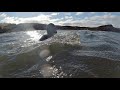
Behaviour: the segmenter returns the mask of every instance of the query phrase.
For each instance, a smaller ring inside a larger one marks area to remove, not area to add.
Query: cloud
[[[80,23],[82,23],[82,25],[87,26],[91,26],[91,27],[103,25],[107,24],[111,24],[115,27],[119,27],[120,29],[120,24],[119,26],[120,20],[120,16],[113,15],[107,14],[109,15],[98,16],[94,16],[85,18],[81,20],[80,19]]]
[[[97,12],[90,12],[91,14],[95,14]]]
[[[84,13],[85,12],[77,12],[76,15],[80,15]]]
[[[65,20],[62,20],[58,22],[59,24],[66,25],[78,26],[89,27],[96,27],[101,25],[110,24],[111,24],[115,27],[120,27],[119,22],[120,24],[120,16],[108,14],[104,15],[100,16],[96,15],[90,17],[86,17],[82,19],[76,19],[76,20],[73,18]],[[68,18],[67,16],[66,18]]]
[[[0,21],[7,23],[17,23],[15,24],[22,23],[30,23],[35,22],[39,23],[37,22],[42,23],[49,23],[50,19],[52,16],[51,15],[47,15],[41,14],[35,17],[22,18],[16,17],[11,17],[7,16],[3,18],[4,19]]]
[[[109,14],[105,14],[107,15],[97,16],[98,15],[90,17],[86,17],[78,22],[82,23],[82,25],[87,26],[91,26],[92,27],[101,25],[110,24],[111,24],[116,27],[120,27],[119,25],[120,21],[120,16],[113,15]]]
[[[120,24],[120,17],[119,15],[115,15],[114,13],[114,15],[111,13],[104,13],[103,15],[93,14],[94,15],[87,17],[89,16],[85,16],[82,18],[76,18],[72,15],[70,15],[71,13],[66,15],[66,12],[61,14],[64,14],[60,17],[52,18],[55,16],[53,15],[58,15],[58,13],[46,14],[40,14],[36,16],[32,17],[12,17],[4,13],[0,14],[0,19],[1,19],[0,21],[3,23],[17,23],[15,24],[22,23],[45,23],[43,24],[53,23],[57,25],[65,25],[80,26],[84,26],[89,27],[87,26],[91,27],[107,24],[111,24],[115,27],[120,27],[119,22]],[[83,14],[83,12],[78,12],[74,15],[79,14],[80,16],[80,13]]]
[[[60,14],[58,13],[52,13],[51,15],[55,16]]]
[[[40,15],[34,17],[28,17],[28,18],[20,18],[20,17],[10,17],[10,16],[7,16],[5,17],[1,20],[2,23],[15,23],[15,24],[19,24],[19,23],[43,23],[43,24],[54,23],[54,24],[60,24],[58,22],[64,19],[64,18],[54,18],[52,17],[53,15],[50,14],[50,15],[40,14]],[[69,18],[71,18],[70,16]],[[54,15],[55,15],[55,14]]]
[[[72,19],[74,17],[70,16],[65,16],[65,19]]]
[[[8,16],[4,13],[2,13],[1,15],[0,13],[0,17],[4,17]]]
[[[71,13],[65,12],[64,13],[65,17],[67,14],[68,16],[72,14]]]

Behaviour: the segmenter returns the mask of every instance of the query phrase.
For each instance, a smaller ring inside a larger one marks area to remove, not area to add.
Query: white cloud
[[[87,17],[75,19],[74,16],[65,15],[65,14],[64,12],[63,15],[65,16],[63,16],[59,18],[53,18],[53,15],[58,15],[54,13],[47,15],[49,14],[45,15],[47,14],[40,14],[37,16],[24,18],[18,17],[11,17],[5,14],[5,13],[1,13],[3,14],[0,14],[0,18],[2,18],[1,21],[3,23],[14,23],[18,24],[19,23],[45,23],[43,24],[53,23],[59,25],[65,25],[80,26],[84,26],[89,27],[87,26],[91,27],[107,24],[111,24],[115,27],[120,27],[119,22],[120,24],[120,16],[116,15],[112,15],[111,13],[107,13],[103,15],[99,15],[101,16],[95,14],[90,17]],[[80,15],[80,12],[79,13]]]
[[[65,16],[65,19],[72,19],[74,17],[70,16]]]
[[[50,23],[59,24],[58,22],[64,19],[65,18],[52,18],[52,17],[51,13],[50,15],[41,14],[35,17],[22,18],[16,17],[11,17],[7,16],[2,19],[1,22],[6,23],[17,23],[15,24],[24,23],[41,23],[46,24]],[[70,17],[69,16],[69,18],[70,18]]]
[[[67,14],[68,16],[72,14],[71,13],[65,12],[64,13],[65,17]]]
[[[76,15],[80,15],[84,13],[85,12],[77,12]]]
[[[55,16],[59,14],[60,13],[52,13],[51,15]]]
[[[116,27],[120,27],[119,25],[120,21],[120,16],[117,16],[108,14],[108,15],[99,16],[85,17],[84,19],[80,20],[80,23],[82,23],[82,25],[87,26],[91,26],[92,27],[106,24],[111,24]]]
[[[72,19],[63,20],[58,22],[59,24],[66,25],[78,26],[89,27],[96,27],[101,25],[110,24],[111,24],[115,27],[120,27],[119,22],[120,24],[120,16],[119,16],[108,14],[100,16],[98,16],[97,15],[90,17],[86,17],[82,19],[78,19],[76,20],[72,18]]]
[[[120,29],[120,24],[119,26],[120,20],[120,16],[110,15],[104,15],[102,16],[96,16],[92,17],[87,20],[83,20],[84,24],[85,25],[92,26],[96,26],[108,24],[111,24],[115,27],[119,27]]]
[[[104,12],[104,14],[108,14],[110,12]]]
[[[90,12],[91,14],[95,14],[97,12]]]
[[[16,17],[8,17],[10,16],[5,17],[2,21],[1,19],[2,22],[11,23],[17,23],[15,24],[22,23],[29,23],[36,22],[43,23],[47,23],[48,22],[49,24],[50,18],[53,16],[49,15],[39,14],[41,15],[39,15],[35,17],[22,18]]]
[[[0,13],[0,17],[4,17],[8,16],[4,13],[2,13],[1,15]]]

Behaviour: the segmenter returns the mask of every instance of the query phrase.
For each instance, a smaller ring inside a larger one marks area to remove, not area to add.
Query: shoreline
[[[26,23],[16,24],[18,25],[14,24],[2,23],[0,25],[0,33],[2,34],[3,33],[12,32],[23,31],[38,30],[46,30],[46,26],[47,24],[32,23]],[[65,26],[55,25],[58,31],[59,30],[83,30],[98,31],[109,31],[116,32],[120,32],[120,28],[116,28],[112,26],[114,25],[108,24],[110,25],[103,25],[96,27],[86,27],[72,26]]]

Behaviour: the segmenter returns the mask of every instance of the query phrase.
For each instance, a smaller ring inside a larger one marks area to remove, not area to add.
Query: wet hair
[[[49,26],[56,26],[52,23],[51,23],[49,24],[47,25]]]
[[[56,26],[52,23],[47,24],[49,25],[52,26]]]
[[[51,23],[47,25],[47,35],[43,35],[40,40],[41,41],[45,40],[49,38],[55,34],[56,33],[57,33],[55,26],[53,23]]]

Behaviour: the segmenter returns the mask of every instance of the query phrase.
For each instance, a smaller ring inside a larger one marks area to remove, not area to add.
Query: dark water
[[[42,30],[38,31],[28,31],[16,32],[0,34],[0,77],[3,78],[34,78],[120,78],[120,33],[110,32],[103,32],[99,31],[95,32],[86,30],[87,31],[57,31],[59,32],[55,36],[44,41],[39,41],[40,37],[44,34],[46,34],[46,31],[40,31]]]

